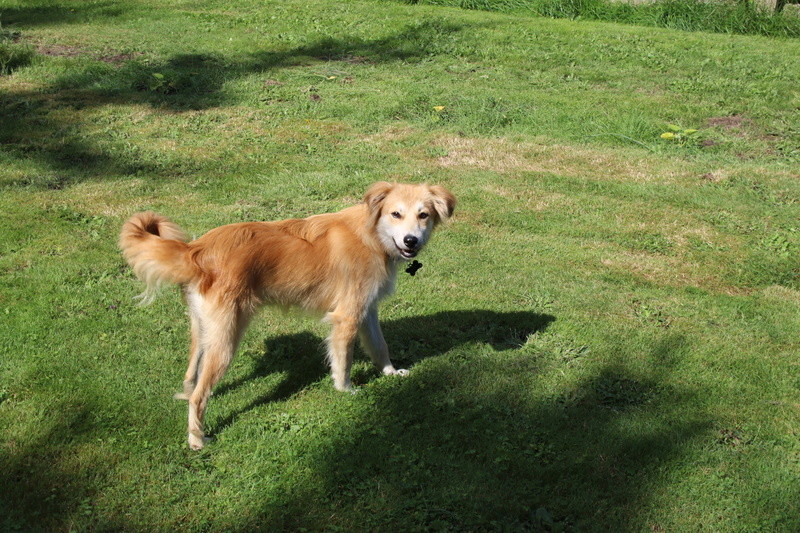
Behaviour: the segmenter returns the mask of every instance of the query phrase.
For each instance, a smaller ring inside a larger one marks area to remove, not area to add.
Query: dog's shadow
[[[517,349],[533,333],[545,330],[556,317],[527,311],[503,312],[483,310],[441,312],[434,314],[386,321],[381,323],[393,362],[398,367],[411,367],[421,360],[443,354],[458,346],[473,343],[487,343],[497,350]],[[217,397],[231,393],[248,382],[280,372],[285,377],[274,390],[255,399],[242,408],[236,409],[214,423],[214,431],[218,432],[231,425],[238,416],[267,403],[285,400],[308,386],[324,378],[329,372],[324,359],[324,344],[322,339],[308,332],[273,337],[264,340],[264,352],[256,360],[255,366],[247,375],[231,380],[225,380],[214,392]],[[355,356],[358,361],[365,356],[358,350]]]

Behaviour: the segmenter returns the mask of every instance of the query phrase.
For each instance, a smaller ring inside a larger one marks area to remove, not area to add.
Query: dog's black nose
[[[403,240],[404,244],[410,249],[414,249],[417,247],[419,240],[416,236],[410,235],[406,235]]]

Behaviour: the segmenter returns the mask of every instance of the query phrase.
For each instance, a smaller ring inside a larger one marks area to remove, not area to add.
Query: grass
[[[412,4],[424,4],[444,6],[455,6],[460,8],[559,18],[591,20],[667,28],[684,31],[696,31],[791,38],[800,38],[800,17],[782,12],[772,12],[766,6],[756,2],[732,0],[661,0],[638,2],[626,2],[615,0],[421,0],[407,0]]]
[[[8,74],[21,67],[28,65],[32,60],[35,54],[32,47],[16,43],[19,37],[18,32],[10,31],[0,27],[0,75]]]
[[[796,531],[798,527],[798,390],[800,130],[796,76],[800,46],[796,40],[700,33],[379,2],[124,2],[4,1],[0,6],[1,26],[35,54],[0,78],[0,326],[0,528],[7,530],[293,530]],[[302,216],[349,206],[378,178],[436,182],[453,189],[460,201],[454,221],[434,237],[416,277],[404,276],[380,312],[393,358],[413,371],[407,379],[378,378],[360,353],[354,375],[363,392],[353,397],[334,392],[319,350],[326,328],[308,317],[267,311],[254,322],[228,375],[210,402],[207,426],[217,439],[199,454],[185,447],[185,405],[171,400],[182,379],[188,342],[186,318],[177,290],[168,290],[150,307],[137,307],[131,298],[141,290],[115,247],[119,226],[130,213],[148,208],[165,213],[195,235],[229,222]],[[698,133],[670,139],[671,126]]]

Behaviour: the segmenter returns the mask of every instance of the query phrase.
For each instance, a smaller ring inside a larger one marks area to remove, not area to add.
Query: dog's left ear
[[[454,210],[456,205],[456,200],[453,194],[442,186],[429,186],[429,191],[431,195],[432,204],[437,216],[438,221],[445,221],[452,216]]]
[[[364,201],[367,205],[371,213],[374,213],[378,211],[381,204],[394,186],[387,182],[377,182],[370,187],[365,194]]]

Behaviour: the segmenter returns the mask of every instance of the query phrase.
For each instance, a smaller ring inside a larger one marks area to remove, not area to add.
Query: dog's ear
[[[377,182],[368,189],[364,197],[364,201],[367,205],[370,211],[374,213],[378,211],[383,201],[395,185],[385,182]]]
[[[433,207],[436,213],[438,221],[445,221],[452,216],[454,210],[456,205],[456,200],[453,194],[442,186],[429,186]]]

